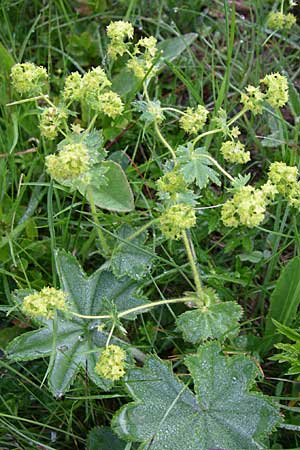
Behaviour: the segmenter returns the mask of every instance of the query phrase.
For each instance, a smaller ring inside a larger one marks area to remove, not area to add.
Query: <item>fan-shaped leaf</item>
[[[198,343],[210,338],[214,338],[223,340],[228,337],[232,337],[237,334],[239,327],[238,322],[242,314],[242,308],[235,302],[214,303],[207,307],[199,308],[181,314],[177,319],[177,326],[182,331],[184,339],[193,343]]]
[[[42,328],[32,332],[25,333],[13,340],[7,348],[8,357],[15,360],[29,360],[52,355],[53,360],[49,367],[49,385],[56,396],[62,395],[69,387],[80,368],[86,368],[90,377],[100,388],[107,389],[111,386],[110,382],[99,377],[94,371],[94,366],[101,353],[101,347],[105,346],[110,328],[105,329],[105,325],[110,325],[108,320],[83,319],[58,312],[56,321],[52,320],[41,320]],[[56,264],[61,286],[68,296],[68,302],[72,311],[85,315],[106,315],[113,311],[120,312],[141,305],[145,304],[145,300],[137,292],[138,285],[131,279],[127,277],[118,280],[109,270],[101,268],[88,278],[75,258],[64,251],[57,251],[56,256]],[[113,338],[111,342],[127,345],[118,339]],[[130,314],[126,319],[133,319],[136,315]],[[98,325],[104,325],[103,330],[99,331]],[[22,296],[22,291],[18,294]]]
[[[127,389],[135,401],[121,408],[113,420],[113,428],[121,438],[141,443],[139,450],[206,450],[217,448],[240,450],[264,449],[263,440],[280,420],[277,407],[272,404],[267,397],[261,394],[249,391],[259,371],[251,360],[243,356],[228,357],[220,354],[220,347],[213,342],[200,347],[197,354],[186,358],[186,363],[194,380],[195,394],[172,373],[169,365],[154,357],[148,359],[144,367],[130,371],[126,383]]]

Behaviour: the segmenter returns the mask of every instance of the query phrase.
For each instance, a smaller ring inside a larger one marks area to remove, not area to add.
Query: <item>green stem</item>
[[[186,249],[186,251],[192,271],[196,288],[197,296],[202,299],[203,295],[203,290],[201,281],[199,273],[195,259],[192,251],[191,242],[190,242],[186,231],[183,231],[182,234],[183,241]]]
[[[106,347],[108,347],[112,337],[114,329],[115,329],[115,324],[113,324],[109,333],[106,344]]]
[[[156,119],[154,119],[154,126],[156,133],[160,140],[164,145],[170,152],[174,161],[175,163],[176,161],[176,155],[174,150],[164,137],[161,132],[160,130]],[[149,105],[150,102],[151,103],[146,84],[145,82],[143,85],[145,97]]]
[[[152,219],[152,220],[148,222],[133,233],[129,236],[126,238],[126,242],[131,241],[141,234],[144,231],[148,228],[153,224],[159,220],[159,219],[155,218],[157,219]]]
[[[210,130],[203,133],[196,137],[193,141],[193,148],[199,140],[206,136],[222,132],[224,130],[220,129],[213,129],[215,130]]]
[[[9,103],[6,104],[6,106],[12,106],[21,104],[33,101],[41,100],[43,99],[48,102],[49,101],[48,95],[39,95],[39,96],[23,99]]]
[[[87,191],[87,198],[90,205],[91,210],[93,219],[96,225],[98,236],[105,256],[108,256],[110,252],[110,249],[106,239],[102,231],[101,226],[99,221],[95,204],[93,196],[90,188],[88,188]]]
[[[179,298],[162,300],[153,302],[149,304],[142,305],[132,308],[129,309],[122,312],[118,313],[117,318],[121,318],[132,313],[136,313],[141,311],[145,312],[150,308],[151,308],[162,305],[178,303],[184,303],[190,301],[194,301],[195,299],[191,297],[182,297],[184,298]],[[85,319],[110,319],[113,317],[110,315],[102,315],[96,316],[88,315],[84,315],[70,311],[68,312],[74,316]]]
[[[234,181],[234,178],[218,163],[214,158],[209,155],[204,154],[202,155],[198,155],[200,156],[208,159],[223,173],[226,177],[232,181]]]
[[[86,132],[90,132],[92,128],[95,123],[96,120],[98,116],[98,114],[95,114],[91,120],[87,129]]]
[[[228,123],[227,125],[230,126],[242,116],[244,115],[244,114],[247,110],[246,108],[242,108],[240,112],[235,115]]]
[[[175,152],[171,146],[166,140],[162,134],[161,133],[156,120],[154,120],[154,127],[157,134],[159,138],[164,145],[170,152],[174,161],[175,163],[176,161],[176,156]]]
[[[170,111],[183,115],[187,114],[186,113],[178,109],[171,107],[162,107],[161,109],[164,111]]]

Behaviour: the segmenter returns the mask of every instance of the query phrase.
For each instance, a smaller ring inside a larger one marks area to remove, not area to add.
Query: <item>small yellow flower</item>
[[[33,318],[38,317],[43,317],[47,319],[50,319],[54,317],[55,310],[60,310],[64,311],[67,309],[66,302],[66,294],[61,290],[56,289],[52,287],[44,287],[40,292],[36,292],[25,297],[22,304],[22,309],[25,314]]]
[[[288,81],[286,77],[278,73],[273,73],[265,76],[260,82],[267,86],[266,99],[272,107],[276,108],[279,107],[283,107],[288,101]]]
[[[181,238],[183,231],[192,227],[196,225],[196,217],[195,212],[193,208],[187,205],[183,204],[175,204],[168,208],[162,215],[159,220],[159,226],[163,234],[168,238],[176,240]]]
[[[233,198],[225,203],[222,207],[221,218],[225,226],[232,227],[238,227],[239,225],[243,225],[252,228],[259,225],[264,220],[267,204],[269,202],[266,195],[263,191],[250,186],[244,186],[234,193]]]
[[[59,180],[71,180],[79,177],[85,174],[88,168],[89,159],[87,147],[81,143],[76,144],[68,144],[63,147],[57,155],[50,155],[46,157],[46,167],[48,172],[52,178]]]
[[[191,134],[195,134],[202,130],[206,122],[209,112],[203,105],[199,105],[195,108],[188,107],[183,115],[180,119],[180,125],[183,130],[187,133]]]
[[[128,61],[127,64],[128,69],[130,69],[138,79],[143,79],[146,75],[146,68],[144,63],[143,60],[135,57],[134,57]]]
[[[247,110],[251,111],[254,115],[259,114],[261,114],[263,110],[263,102],[265,97],[265,93],[261,92],[259,88],[251,85],[247,85],[249,86],[246,89],[246,93],[242,93],[241,96],[241,102]]]
[[[95,366],[95,372],[100,376],[106,379],[114,381],[118,380],[124,376],[125,372],[126,352],[120,347],[116,345],[111,344],[102,352],[98,361]]]
[[[157,182],[157,186],[159,191],[167,193],[173,194],[185,191],[187,187],[183,175],[175,171],[170,171],[163,175]]]
[[[282,30],[286,29],[288,30],[292,28],[296,23],[296,17],[291,13],[285,14],[279,11],[277,12],[273,11],[268,14],[267,23],[268,28],[275,30]]]
[[[38,95],[42,93],[45,89],[48,78],[48,74],[45,68],[41,66],[37,66],[32,63],[27,62],[20,64],[16,64],[12,67],[10,76],[13,88],[21,95]]]
[[[65,79],[65,83],[63,93],[65,100],[74,101],[80,101],[82,97],[82,78],[79,72],[73,72]]]
[[[275,186],[280,194],[284,195],[288,195],[292,189],[293,189],[297,182],[298,170],[296,166],[288,166],[283,162],[275,162],[270,165],[269,172],[269,179],[271,183]]]
[[[260,189],[262,192],[267,203],[269,203],[274,200],[276,194],[278,194],[278,190],[276,186],[269,180],[267,182],[260,187]]]
[[[63,123],[67,118],[67,113],[63,109],[54,107],[50,107],[43,110],[41,115],[39,127],[40,127],[41,135],[47,138],[47,139],[52,140],[56,138],[59,132],[59,127],[61,127]]]
[[[150,37],[146,37],[139,40],[136,45],[135,48],[134,53],[139,55],[140,51],[140,47],[144,48],[145,50],[144,56],[148,59],[153,59],[155,56],[157,52],[157,40],[155,37],[151,36]]]
[[[225,160],[230,162],[233,163],[238,163],[242,164],[247,163],[250,159],[250,152],[245,150],[245,145],[243,144],[239,141],[227,141],[222,144],[222,145],[220,150]]]
[[[106,114],[108,116],[112,118],[115,118],[123,113],[124,106],[120,97],[118,94],[112,91],[107,91],[99,96],[99,110]]]
[[[113,60],[118,56],[122,56],[127,50],[128,46],[125,41],[126,39],[131,40],[133,37],[134,31],[133,26],[129,22],[121,21],[116,21],[110,23],[107,28],[107,36],[112,40],[108,46],[108,53]]]
[[[107,27],[107,35],[110,39],[115,40],[122,40],[122,41],[127,38],[132,40],[134,32],[134,28],[130,22],[120,21],[122,20],[118,21],[115,21],[110,23]]]

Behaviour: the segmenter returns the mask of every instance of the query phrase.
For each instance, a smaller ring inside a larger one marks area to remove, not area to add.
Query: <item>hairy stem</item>
[[[191,297],[181,297],[183,298],[168,299],[152,302],[149,304],[141,305],[121,312],[117,314],[117,318],[121,318],[126,316],[132,313],[143,312],[148,312],[149,308],[152,308],[157,306],[178,303],[184,303],[190,301],[194,301],[195,299]],[[69,312],[70,314],[77,317],[85,319],[110,319],[113,317],[110,315],[102,315],[96,316],[88,315],[84,315],[70,311]]]
[[[200,298],[204,297],[203,296],[203,290],[201,281],[199,273],[193,252],[193,248],[191,247],[191,243],[188,236],[186,231],[182,231],[182,236],[186,251],[192,271],[195,284],[196,288],[197,296]]]

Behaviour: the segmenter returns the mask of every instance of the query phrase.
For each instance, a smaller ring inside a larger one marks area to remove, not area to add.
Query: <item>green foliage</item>
[[[43,2],[4,1],[1,6],[0,55],[0,129],[0,294],[1,298],[0,363],[0,448],[94,449],[185,449],[298,448],[299,414],[298,408],[299,348],[298,256],[300,245],[298,218],[300,192],[298,143],[300,107],[296,76],[299,71],[298,25],[271,33],[265,25],[274,2],[145,1],[86,0]],[[58,285],[68,294],[69,308],[66,314],[51,308],[51,320],[23,316],[22,299],[33,293],[37,308],[44,306],[42,293],[50,289],[54,296]],[[20,76],[12,86],[10,72],[14,62],[29,63],[27,77]],[[243,167],[234,165],[236,148],[244,148],[252,160]],[[237,196],[232,213],[236,220],[225,227],[220,220],[233,197]],[[61,155],[60,167],[49,183],[47,161]],[[128,443],[122,441],[107,428],[113,415],[123,405],[113,423]],[[204,301],[201,292],[213,288],[223,301]],[[30,75],[48,70],[47,83],[31,83]],[[105,31],[112,17],[116,20],[114,46]],[[269,398],[280,400],[284,421],[277,430],[278,408]],[[24,85],[39,98],[29,99],[15,91]],[[66,248],[79,259],[91,276],[87,278],[73,256],[55,248]],[[270,167],[277,166],[278,181],[270,186]],[[174,374],[166,363],[149,353],[174,361]],[[230,155],[221,151],[224,141],[232,143]],[[284,265],[289,275],[275,284]],[[140,296],[140,287],[152,302],[148,303]],[[266,377],[255,384],[254,376],[265,373]],[[281,6],[285,15],[291,2],[286,1]],[[191,354],[198,343],[202,345],[196,355]],[[127,405],[128,391],[134,402]],[[286,374],[296,379],[286,383]],[[288,195],[276,193],[276,186]],[[250,195],[235,196],[238,191]]]
[[[287,343],[281,343],[275,344],[275,348],[282,351],[281,352],[269,358],[274,361],[278,361],[280,363],[288,363],[290,367],[288,370],[287,374],[292,375],[300,375],[300,334],[299,330],[295,330],[280,323],[275,320],[273,320],[275,326],[279,333],[285,336],[294,342],[293,344]]]
[[[270,349],[273,344],[278,341],[278,336],[275,335],[275,329],[274,320],[281,323],[283,325],[289,326],[294,322],[300,303],[300,258],[295,256],[284,268],[276,284],[276,286],[270,298],[270,305],[267,316],[265,332],[266,340],[263,346],[264,351]]]
[[[250,391],[258,372],[254,362],[243,356],[226,357],[220,354],[220,348],[215,342],[204,346],[200,346],[197,354],[186,357],[186,363],[194,382],[195,394],[172,373],[169,366],[157,358],[148,358],[143,369],[134,369],[129,372],[126,382],[128,391],[135,401],[123,407],[113,419],[113,428],[121,438],[140,443],[140,449],[150,448],[154,450],[169,449],[207,450],[211,448],[254,449],[263,448],[264,439],[280,421],[277,407],[261,394]]]
[[[179,146],[177,150],[178,162],[180,166],[179,170],[183,175],[185,180],[188,184],[195,182],[197,186],[201,189],[205,188],[210,181],[220,186],[220,180],[216,171],[211,167],[213,164],[211,160],[206,157],[210,156],[204,147],[194,149],[191,143],[185,146]]]
[[[204,341],[210,338],[222,340],[232,337],[238,333],[239,329],[239,320],[242,314],[242,309],[236,302],[225,302],[223,303],[217,303],[206,306],[200,306],[196,309],[184,313],[179,316],[176,321],[178,328],[183,334],[185,340],[194,344]]]
[[[112,383],[100,377],[95,373],[94,368],[101,351],[101,347],[105,346],[111,325],[111,320],[99,320],[95,319],[87,320],[74,316],[57,312],[57,318],[53,320],[41,320],[39,330],[25,333],[13,340],[7,348],[8,357],[16,361],[30,360],[43,357],[50,357],[48,371],[50,388],[56,397],[60,397],[70,386],[79,370],[87,370],[89,376],[101,389],[109,389]],[[136,306],[146,304],[144,299],[137,294],[138,285],[127,277],[117,280],[111,272],[104,268],[100,268],[89,277],[85,275],[75,258],[63,251],[58,251],[56,255],[56,264],[61,287],[67,294],[69,307],[75,313],[86,315],[94,315],[115,314]],[[28,291],[17,292],[19,301],[27,295]],[[126,319],[134,319],[137,315],[131,314]]]
[[[89,432],[87,441],[87,445],[86,450],[124,450],[124,442],[120,441],[112,432],[109,427],[95,427]]]
[[[136,280],[139,280],[149,272],[151,265],[152,257],[150,253],[150,249],[145,248],[143,245],[148,237],[146,232],[139,233],[135,238],[131,238],[138,230],[133,228],[129,225],[123,225],[118,232],[118,238],[122,239],[124,242],[117,243],[116,247],[114,249],[111,260],[112,268],[113,272],[116,277],[122,277],[126,275]]]
[[[126,212],[131,211],[134,207],[134,201],[131,189],[125,174],[120,165],[112,161],[105,161],[104,163],[96,164],[90,172],[91,176],[91,180],[88,185],[84,184],[80,185],[79,189],[82,194],[85,194],[90,191],[96,206],[113,211]]]

